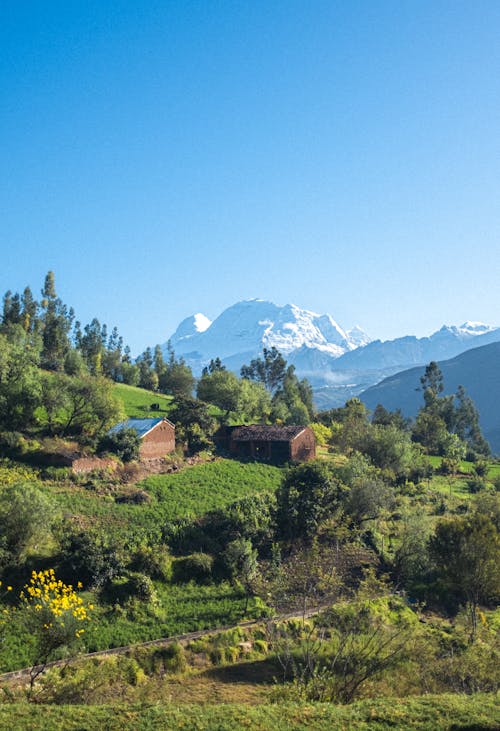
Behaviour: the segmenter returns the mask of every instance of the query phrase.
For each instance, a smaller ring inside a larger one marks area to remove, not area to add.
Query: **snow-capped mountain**
[[[466,322],[459,326],[444,326],[429,337],[404,336],[390,341],[372,340],[358,325],[346,331],[328,314],[318,314],[291,304],[280,306],[266,300],[254,299],[239,302],[227,308],[212,322],[200,312],[183,320],[169,340],[176,354],[183,357],[197,376],[212,358],[219,357],[229,369],[238,372],[243,364],[260,355],[264,347],[276,347],[296,369],[298,376],[308,378],[313,386],[318,405],[324,408],[342,404],[345,400],[399,371],[431,361],[451,358],[469,349],[500,340],[500,328],[478,322]]]
[[[224,361],[230,358],[232,362],[241,357],[240,366],[251,358],[258,356],[264,347],[275,347],[287,356],[303,346],[316,349],[336,358],[348,351],[358,347],[360,341],[369,342],[369,337],[357,327],[351,336],[328,314],[320,315],[290,304],[281,307],[265,300],[255,299],[236,303],[222,312],[213,322],[201,314],[188,318],[182,322],[170,340],[176,354],[184,357],[197,373],[211,358],[218,356]]]

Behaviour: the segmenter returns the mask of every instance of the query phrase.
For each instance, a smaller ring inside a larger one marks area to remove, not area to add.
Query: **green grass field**
[[[152,418],[156,416],[167,416],[172,405],[173,397],[162,394],[152,392],[136,387],[123,384],[114,384],[114,391],[116,396],[122,401],[126,415],[130,418]],[[160,404],[160,410],[151,410],[150,405],[154,403]]]
[[[166,522],[175,519],[200,516],[211,510],[221,508],[242,497],[262,492],[272,492],[279,486],[284,470],[270,465],[255,463],[242,463],[232,460],[220,460],[186,467],[175,473],[154,475],[136,484],[137,488],[145,490],[151,497],[151,502],[139,505],[115,502],[115,495],[122,490],[119,486],[113,490],[97,491],[92,484],[88,486],[69,483],[41,483],[41,487],[48,496],[53,499],[63,516],[79,520],[90,526],[105,529],[107,533],[120,539],[130,539],[134,532],[141,531],[157,533]]]
[[[30,730],[57,731],[94,731],[101,728],[110,731],[157,731],[161,730],[208,731],[234,731],[238,729],[249,729],[253,731],[288,731],[292,729],[312,729],[320,731],[401,731],[406,729],[417,731],[496,731],[500,728],[500,705],[498,696],[479,694],[475,696],[445,695],[432,695],[402,699],[390,698],[360,701],[348,706],[337,706],[330,704],[280,704],[255,706],[215,704],[211,705],[186,705],[180,706],[149,704],[137,706],[116,705],[110,706],[55,706],[27,704],[10,704],[0,706],[0,727],[12,731]]]
[[[88,486],[69,483],[40,482],[39,486],[57,504],[61,516],[72,519],[79,525],[101,530],[113,540],[124,545],[139,544],[145,536],[160,537],[162,529],[168,521],[180,518],[201,516],[208,511],[224,507],[241,497],[275,490],[282,480],[283,470],[270,465],[249,463],[245,464],[231,460],[218,460],[186,467],[175,473],[154,475],[136,485],[151,495],[151,502],[140,504],[117,503],[115,499],[116,492],[97,489],[92,484]],[[159,602],[155,611],[124,611],[112,601],[100,605],[93,594],[88,599],[97,605],[95,620],[84,638],[85,648],[91,650],[124,645],[193,630],[218,627],[237,622],[242,618],[246,601],[242,593],[227,583],[202,586],[191,584],[174,584],[154,582]],[[5,671],[27,665],[28,656],[19,632],[13,631],[3,647],[0,659],[0,667]],[[50,556],[43,556],[44,567],[50,560]],[[253,616],[251,603],[248,616]],[[123,488],[116,486],[117,493]]]

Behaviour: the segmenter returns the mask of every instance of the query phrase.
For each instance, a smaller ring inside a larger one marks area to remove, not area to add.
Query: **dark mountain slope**
[[[438,362],[444,377],[445,394],[454,393],[459,385],[464,385],[468,395],[474,400],[479,412],[481,427],[494,452],[500,454],[500,343],[497,342],[470,350],[449,360]],[[364,391],[359,397],[372,411],[379,402],[390,410],[400,408],[405,415],[414,417],[423,403],[422,393],[417,390],[420,385],[420,376],[424,373],[425,367],[416,367],[398,373],[385,379],[380,383]]]

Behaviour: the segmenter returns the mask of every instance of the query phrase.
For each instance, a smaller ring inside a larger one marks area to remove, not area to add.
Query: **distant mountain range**
[[[480,422],[484,435],[495,453],[500,453],[500,341],[472,349],[453,358],[439,362],[444,380],[444,394],[455,393],[459,385],[463,385],[469,395],[474,401],[480,415]],[[379,402],[389,410],[401,409],[404,415],[414,417],[423,403],[422,392],[417,390],[420,385],[420,378],[426,367],[417,367],[403,371],[391,376],[360,394],[360,398],[372,411]]]
[[[431,336],[422,338],[406,336],[389,341],[372,340],[359,326],[346,331],[328,314],[318,314],[290,304],[281,307],[269,301],[255,299],[236,303],[225,310],[212,322],[200,312],[182,321],[170,340],[176,354],[183,357],[197,376],[211,358],[219,357],[228,368],[238,372],[242,365],[261,354],[263,347],[277,347],[296,369],[299,377],[307,377],[313,386],[317,407],[324,408],[343,404],[346,399],[358,394],[396,372],[434,360],[447,359],[475,347],[500,340],[500,329],[483,323],[467,322],[460,326],[445,326]]]

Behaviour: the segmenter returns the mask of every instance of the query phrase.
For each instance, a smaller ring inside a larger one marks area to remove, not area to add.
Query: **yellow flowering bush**
[[[94,606],[85,606],[82,598],[77,594],[72,585],[67,585],[56,577],[53,568],[39,572],[33,571],[29,582],[21,593],[21,605],[33,614],[34,618],[39,617],[44,620],[42,626],[50,635],[50,630],[58,631],[67,629],[69,623],[75,626],[74,636],[79,637],[85,631],[82,625],[89,617],[89,612]],[[83,585],[79,582],[76,588],[81,589]]]
[[[89,620],[93,605],[86,605],[73,586],[65,583],[57,578],[53,569],[41,571],[33,571],[29,582],[21,593],[19,611],[33,639],[33,662],[36,672],[32,674],[32,682],[49,660],[62,655],[68,655],[85,630],[84,626]],[[78,582],[77,589],[81,589],[82,585]]]

